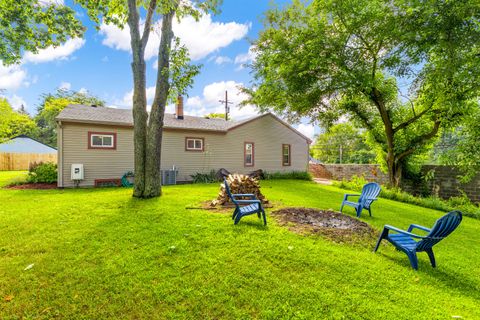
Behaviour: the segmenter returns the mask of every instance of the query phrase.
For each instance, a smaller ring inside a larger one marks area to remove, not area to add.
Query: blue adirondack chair
[[[383,230],[377,242],[374,252],[378,250],[380,244],[382,239],[385,239],[392,243],[397,249],[406,253],[410,261],[412,267],[416,270],[418,269],[418,259],[416,253],[424,251],[428,254],[432,267],[436,267],[436,263],[432,247],[446,237],[456,229],[462,220],[462,213],[459,211],[452,211],[437,220],[431,229],[415,224],[410,225],[407,231],[399,229],[389,225],[385,225]],[[416,228],[428,232],[428,234],[424,236],[417,235],[411,232]],[[389,234],[390,230],[397,233]],[[420,239],[419,241],[415,241],[414,239]]]
[[[236,226],[242,217],[256,213],[259,219],[263,216],[264,225],[267,225],[265,210],[263,209],[261,201],[257,199],[254,194],[232,194],[230,190],[229,185],[224,177],[225,190],[232,201],[235,205],[235,209],[232,218]],[[251,198],[246,200],[240,200],[236,198]]]
[[[357,217],[360,217],[361,213],[364,208],[368,210],[371,217],[371,204],[376,200],[380,192],[380,187],[377,183],[371,182],[373,183],[368,183],[363,186],[361,194],[345,194],[340,210],[341,213],[345,205],[350,206],[355,208]],[[348,197],[352,196],[359,196],[358,202],[348,201]]]

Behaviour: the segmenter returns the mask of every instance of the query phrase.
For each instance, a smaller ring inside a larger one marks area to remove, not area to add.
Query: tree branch
[[[424,115],[431,110],[432,106],[429,107],[408,120],[398,125],[397,127],[393,128],[393,131],[396,132],[402,129],[404,129],[414,122],[419,119]]]
[[[139,48],[138,46],[141,42],[140,38],[139,25],[139,16],[137,8],[137,4],[136,0],[128,0],[128,24],[130,29],[131,41],[131,47],[133,52],[134,58],[135,59],[136,54],[135,50]]]
[[[440,120],[436,120],[432,129],[429,133],[419,136],[411,142],[411,148],[399,154],[396,158],[397,161],[400,161],[406,157],[412,154],[416,150],[418,145],[426,141],[431,139],[436,136],[440,127],[441,122]]]
[[[155,11],[157,4],[157,0],[151,0],[149,4],[149,6],[147,14],[144,28],[143,33],[141,40],[143,50],[144,50],[147,44],[150,33],[150,30],[152,25],[153,15]]]

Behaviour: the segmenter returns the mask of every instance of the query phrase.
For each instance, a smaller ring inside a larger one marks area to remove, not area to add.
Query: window
[[[291,164],[291,148],[290,144],[283,144],[282,147],[282,165],[285,166],[290,166]]]
[[[88,148],[91,149],[116,149],[116,133],[104,132],[88,132]]]
[[[187,137],[185,140],[185,150],[188,151],[204,151],[204,138]]]
[[[245,142],[244,145],[244,166],[247,167],[253,167],[254,165],[254,143],[252,142]]]

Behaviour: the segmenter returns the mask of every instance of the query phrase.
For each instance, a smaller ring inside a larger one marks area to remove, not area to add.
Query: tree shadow
[[[460,295],[475,299],[480,301],[480,288],[457,272],[448,268],[446,268],[441,265],[439,266],[437,260],[437,267],[433,269],[428,259],[424,259],[421,255],[426,253],[420,252],[418,256],[419,258],[419,269],[417,270],[418,274],[433,278],[444,286],[456,291]],[[396,250],[396,256],[379,252],[376,253],[376,254],[393,262],[398,265],[404,267],[413,271],[411,265],[407,256],[402,252]],[[443,290],[443,288],[439,288],[439,290]]]

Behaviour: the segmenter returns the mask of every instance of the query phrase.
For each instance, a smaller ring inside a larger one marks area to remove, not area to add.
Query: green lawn
[[[130,189],[37,190],[0,190],[0,319],[33,318],[93,319],[108,318],[243,319],[310,319],[314,318],[359,319],[448,319],[458,315],[466,319],[480,319],[480,221],[467,217],[453,234],[435,247],[438,269],[431,269],[426,254],[420,253],[419,272],[412,271],[406,256],[384,244],[377,255],[372,253],[373,242],[366,245],[339,244],[316,236],[300,236],[280,227],[270,218],[268,227],[264,228],[255,216],[245,217],[238,226],[234,226],[229,215],[201,210],[186,210],[185,207],[197,206],[199,201],[213,198],[218,191],[218,184],[165,187],[163,198],[143,201],[132,199]],[[344,191],[333,187],[316,185],[310,181],[262,181],[263,191],[268,198],[284,206],[299,206],[338,209]],[[382,199],[373,206],[374,217],[362,216],[364,220],[379,230],[386,223],[405,228],[412,222],[429,226],[444,213]],[[0,172],[0,182],[12,178],[10,173]],[[23,270],[33,263],[32,269]]]

